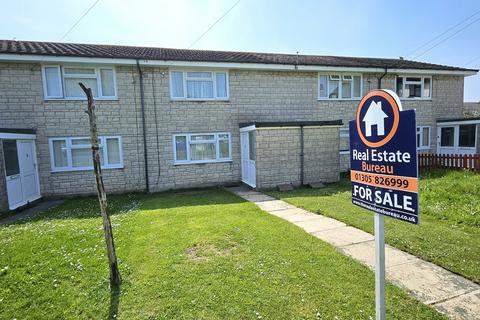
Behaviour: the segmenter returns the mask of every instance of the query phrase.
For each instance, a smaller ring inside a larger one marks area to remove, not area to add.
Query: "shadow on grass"
[[[108,319],[111,320],[118,319],[118,310],[120,299],[121,292],[121,288],[117,288],[112,288],[110,294],[110,299],[109,314]]]
[[[212,187],[201,189],[186,189],[147,194],[145,193],[135,193],[108,195],[108,209],[111,216],[126,214],[139,210],[153,210],[200,206],[232,204],[247,202],[246,200],[234,195],[220,187]],[[18,225],[30,222],[45,220],[72,219],[80,219],[101,218],[98,200],[97,196],[86,196],[66,200],[63,204],[45,211],[32,218],[17,221],[12,224]]]

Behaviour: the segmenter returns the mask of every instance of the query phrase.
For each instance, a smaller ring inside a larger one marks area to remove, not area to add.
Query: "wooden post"
[[[94,101],[91,89],[84,86],[83,83],[78,83],[87,96],[88,107],[87,112],[89,118],[93,164],[99,202],[102,219],[109,263],[110,277],[110,288],[117,287],[121,284],[121,278],[118,266],[110,218],[108,211],[107,198],[102,177],[99,149],[99,141],[98,136]]]

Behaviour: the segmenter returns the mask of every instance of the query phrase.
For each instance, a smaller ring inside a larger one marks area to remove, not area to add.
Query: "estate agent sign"
[[[418,225],[418,179],[416,141],[416,123],[414,110],[402,111],[401,103],[396,94],[389,90],[376,90],[368,93],[361,101],[356,114],[356,120],[350,121],[350,153],[352,192],[352,203],[378,213]]]
[[[418,180],[416,138],[416,123],[414,110],[402,111],[401,103],[397,95],[389,90],[375,90],[370,92],[361,100],[356,113],[356,119],[349,122],[350,142],[350,154],[352,193],[352,200],[354,204],[375,212],[375,292],[376,320],[384,320],[386,315],[385,292],[385,255],[384,232],[384,216],[388,216],[411,223],[418,224]]]

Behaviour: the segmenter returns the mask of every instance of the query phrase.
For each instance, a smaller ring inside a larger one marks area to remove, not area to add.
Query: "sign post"
[[[402,111],[401,101],[396,94],[389,90],[375,90],[368,93],[361,101],[357,109],[356,119],[349,122],[350,142],[350,156],[352,191],[352,203],[356,205],[375,212],[375,266],[376,320],[384,320],[386,315],[385,298],[385,255],[384,232],[384,215],[414,224],[419,224],[418,205],[418,176],[416,138],[416,123],[414,110]]]

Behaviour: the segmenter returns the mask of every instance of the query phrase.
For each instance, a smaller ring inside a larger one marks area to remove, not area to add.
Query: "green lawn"
[[[420,225],[417,226],[389,218],[385,218],[386,242],[392,245],[468,278],[480,284],[480,175],[475,175],[467,171],[453,171],[437,170],[432,172],[422,172],[420,182]],[[373,233],[373,213],[351,204],[351,188],[349,180],[343,179],[338,183],[332,184],[322,189],[311,189],[303,188],[288,192],[270,191],[271,195],[308,210],[335,218],[360,229]]]
[[[32,220],[0,228],[0,319],[104,319],[109,317],[120,319],[368,319],[374,316],[374,275],[368,268],[339,253],[331,246],[309,235],[292,224],[263,212],[255,206],[221,189],[210,189],[163,193],[152,195],[127,195],[111,197],[112,219],[123,281],[120,292],[110,294],[103,236],[96,198],[88,198],[70,200]],[[443,318],[437,312],[413,299],[400,289],[392,285],[387,286],[387,310],[389,319],[436,319]]]

